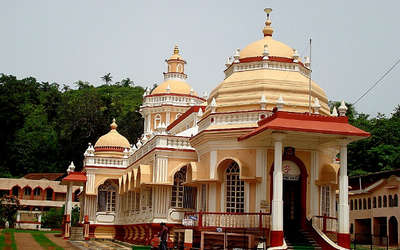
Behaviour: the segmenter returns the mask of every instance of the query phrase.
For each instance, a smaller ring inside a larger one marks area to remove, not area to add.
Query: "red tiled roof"
[[[23,178],[28,179],[36,180],[45,179],[53,181],[58,179],[64,175],[64,173],[30,173],[23,176]]]
[[[347,117],[335,117],[303,113],[294,113],[281,111],[277,111],[271,116],[258,122],[259,127],[249,133],[238,138],[239,141],[249,138],[262,132],[268,129],[272,130],[293,131],[327,134],[331,134],[351,136],[367,137],[371,134],[349,124]]]
[[[64,178],[63,178],[62,182],[86,182],[87,180],[86,173],[82,172],[71,172]]]
[[[167,128],[168,131],[178,124],[187,117],[191,114],[195,112],[198,112],[201,107],[202,111],[204,111],[205,110],[205,106],[193,106],[190,108],[184,113],[171,123]]]

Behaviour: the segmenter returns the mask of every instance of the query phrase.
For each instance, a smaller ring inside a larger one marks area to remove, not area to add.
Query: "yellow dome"
[[[183,60],[179,53],[179,49],[177,45],[176,44],[174,48],[174,52],[173,55],[168,59],[171,60]]]
[[[95,148],[117,147],[120,148],[130,148],[130,144],[129,141],[116,130],[117,126],[114,119],[112,124],[110,125],[111,129],[108,133],[100,137],[95,144]]]
[[[264,45],[267,44],[269,52],[269,56],[276,57],[293,58],[293,54],[294,52],[293,48],[292,48],[281,42],[275,40],[270,36],[266,36],[262,39],[254,42],[245,47],[240,53],[240,59],[252,57],[262,57],[263,55],[264,49]]]
[[[151,94],[157,94],[170,93],[181,94],[190,95],[191,93],[192,88],[189,84],[184,81],[174,80],[168,80],[166,81],[165,81],[154,89]],[[192,94],[193,95],[197,95],[194,91]],[[168,89],[169,87],[169,91]]]

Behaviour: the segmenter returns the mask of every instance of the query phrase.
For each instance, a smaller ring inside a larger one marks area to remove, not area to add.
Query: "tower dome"
[[[130,148],[130,144],[129,142],[125,137],[118,133],[117,129],[118,125],[117,126],[116,122],[114,118],[113,121],[110,125],[110,131],[106,134],[100,137],[95,144],[94,148],[95,150],[95,155],[112,156],[120,156],[124,155],[122,153],[126,148]]]
[[[164,75],[164,82],[155,88],[151,93],[152,95],[157,94],[167,94],[172,93],[177,94],[192,95],[196,95],[193,91],[191,86],[186,82],[187,76],[184,72],[184,68],[187,62],[180,56],[179,49],[177,45],[175,45],[173,53],[171,57],[166,61],[168,65],[168,71]]]
[[[270,9],[266,9],[267,15],[266,25],[263,30],[264,38],[249,44],[241,52],[238,48],[233,58],[233,62],[229,59],[226,65],[225,78],[211,93],[208,100],[208,106],[206,112],[211,111],[210,104],[214,98],[216,102],[215,112],[225,112],[249,110],[255,110],[260,109],[260,101],[264,102],[267,109],[271,110],[278,104],[283,105],[282,110],[293,112],[309,112],[310,108],[310,104],[309,97],[311,92],[311,104],[318,99],[320,107],[318,109],[320,114],[329,115],[329,109],[327,96],[323,89],[314,82],[309,80],[310,74],[309,63],[302,63],[299,55],[296,50],[285,44],[272,38],[273,30],[269,16]]]

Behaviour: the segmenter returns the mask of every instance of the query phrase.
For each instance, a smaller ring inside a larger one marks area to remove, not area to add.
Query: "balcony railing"
[[[270,221],[270,214],[261,212],[257,213],[245,213],[211,212],[186,212],[184,216],[184,220],[192,220],[194,225],[190,225],[201,229],[226,228],[238,228],[258,229],[262,230],[269,229]]]

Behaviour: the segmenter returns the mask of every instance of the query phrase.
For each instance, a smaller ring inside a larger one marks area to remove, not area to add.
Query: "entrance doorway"
[[[283,183],[283,214],[285,231],[289,231],[293,229],[297,230],[300,226],[301,212],[301,188],[301,179],[300,181],[301,173],[300,168],[294,162],[290,161],[282,161]]]
[[[394,246],[398,246],[398,224],[397,220],[393,215],[389,220],[389,245]]]

